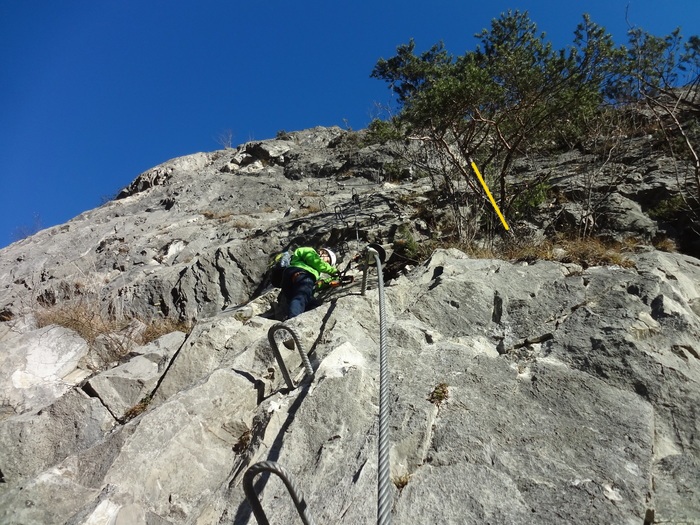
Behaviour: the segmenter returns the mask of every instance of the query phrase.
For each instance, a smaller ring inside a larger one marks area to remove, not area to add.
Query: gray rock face
[[[123,420],[128,414],[129,410],[136,406],[144,399],[150,397],[157,385],[167,364],[183,342],[186,334],[179,332],[173,332],[150,344],[145,347],[140,348],[138,354],[125,363],[108,370],[88,380],[83,388],[92,395],[99,398],[116,420]]]
[[[113,202],[0,251],[0,366],[0,524],[254,524],[255,519],[243,491],[243,474],[258,461],[273,461],[284,467],[303,494],[316,523],[358,524],[376,522],[377,493],[380,324],[376,268],[369,268],[366,294],[361,294],[363,265],[349,258],[368,243],[392,244],[400,227],[420,222],[406,202],[428,190],[423,181],[376,182],[397,160],[384,148],[349,149],[346,131],[318,128],[228,150],[176,159],[142,174]],[[589,524],[700,523],[700,262],[691,256],[648,250],[629,255],[630,268],[541,261],[530,263],[471,258],[457,249],[437,249],[426,262],[412,261],[386,273],[385,304],[389,375],[391,503],[393,523]],[[307,377],[298,350],[277,346],[297,388],[288,389],[267,335],[276,322],[278,292],[261,283],[269,253],[300,242],[337,245],[354,283],[325,292],[323,305],[287,322],[310,359],[314,374]],[[38,327],[36,313],[44,307],[87,304],[91,312],[141,320],[99,337],[55,325]],[[260,475],[253,484],[271,524],[300,521],[284,485],[276,476]],[[608,226],[631,232],[655,227],[623,184],[609,202]],[[136,340],[150,324],[167,317],[191,321],[189,334],[175,330],[145,345]],[[394,253],[387,268],[402,256]]]

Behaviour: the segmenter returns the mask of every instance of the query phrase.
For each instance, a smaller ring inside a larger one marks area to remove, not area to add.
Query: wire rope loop
[[[304,525],[315,525],[308,509],[308,505],[303,495],[293,482],[288,472],[282,466],[275,462],[259,462],[250,467],[243,476],[243,486],[245,495],[252,509],[256,519],[259,525],[270,525],[254,487],[253,483],[256,476],[262,473],[267,472],[277,475],[283,482],[293,500],[295,506]]]

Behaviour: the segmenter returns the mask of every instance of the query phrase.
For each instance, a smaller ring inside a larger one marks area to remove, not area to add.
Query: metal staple
[[[259,474],[265,472],[275,473],[284,483],[290,494],[304,525],[315,525],[308,511],[308,506],[303,495],[292,481],[287,471],[280,465],[274,462],[259,462],[250,467],[243,476],[243,484],[244,492],[250,504],[256,519],[259,525],[269,525],[266,515],[254,488],[253,483],[254,478]]]
[[[282,330],[289,332],[293,339],[301,357],[305,370],[308,375],[313,376],[314,372],[307,355],[304,351],[299,337],[296,331],[291,327],[281,322],[273,325],[268,332],[268,339],[271,345],[273,352],[286,383],[290,390],[295,388],[294,383],[290,376],[278,347],[275,337],[275,332]]]

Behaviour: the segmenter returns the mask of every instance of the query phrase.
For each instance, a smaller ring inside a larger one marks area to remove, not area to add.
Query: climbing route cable
[[[378,437],[378,464],[377,483],[378,487],[377,510],[377,525],[391,525],[391,516],[392,498],[390,474],[389,433],[388,425],[390,412],[389,372],[387,358],[387,337],[385,299],[382,266],[381,246],[376,248],[371,245],[366,250],[366,260],[361,295],[365,295],[370,258],[374,258],[378,275],[379,312],[380,320],[380,391]],[[307,503],[301,493],[291,481],[289,475],[282,466],[274,462],[259,462],[249,468],[243,478],[244,491],[259,525],[270,525],[253,485],[254,477],[263,472],[275,473],[283,481],[290,494],[304,525],[315,525],[309,513]],[[295,388],[277,347],[275,332],[285,330],[291,334],[300,352],[303,362],[308,374],[313,376],[313,370],[300,344],[298,335],[292,328],[282,323],[276,323],[268,333],[268,338],[283,375],[290,389]]]
[[[377,521],[378,525],[391,525],[391,489],[389,455],[389,430],[388,426],[389,414],[389,375],[387,357],[386,315],[382,268],[379,252],[373,248],[368,247],[368,259],[366,269],[369,265],[369,257],[373,255],[377,267],[378,279],[379,308],[380,322],[380,396],[379,419],[378,454],[378,504]],[[366,276],[363,280],[363,294],[366,284]]]
[[[359,247],[360,239],[360,227],[367,218],[369,228],[378,225],[379,219],[376,213],[363,211],[363,204],[359,195],[353,187],[351,201],[345,205],[336,205],[334,209],[334,220],[343,223],[346,229],[350,229],[354,227],[356,247]],[[353,223],[351,226],[350,217],[345,213],[352,213]],[[369,196],[370,199],[375,195],[373,194]]]

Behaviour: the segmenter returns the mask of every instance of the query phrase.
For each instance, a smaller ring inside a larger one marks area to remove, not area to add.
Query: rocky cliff
[[[373,523],[377,515],[378,425],[380,343],[385,340],[389,374],[390,500],[393,523],[621,523],[700,523],[700,262],[694,256],[655,249],[650,240],[675,232],[647,212],[679,190],[662,154],[644,154],[643,138],[636,155],[613,167],[615,189],[603,180],[598,188],[580,177],[593,158],[579,151],[537,161],[539,170],[552,170],[557,198],[543,203],[537,216],[513,222],[526,245],[575,216],[574,194],[593,189],[605,193],[598,231],[627,241],[629,250],[604,263],[577,259],[560,246],[553,257],[476,258],[440,242],[441,210],[424,211],[433,186],[404,166],[396,147],[363,144],[361,134],[318,127],[231,149],[174,159],[140,175],[110,203],[0,250],[0,522],[10,524],[193,524],[256,523],[243,491],[243,477],[251,465],[270,460],[282,466],[302,494],[315,523]],[[294,351],[279,345],[280,358],[295,384],[290,389],[274,350],[279,329],[278,290],[268,288],[263,277],[270,253],[299,244],[335,246],[354,283],[325,292],[323,305],[286,323],[297,340]],[[252,484],[271,524],[300,521],[283,481],[263,473]],[[387,248],[389,257],[382,269],[386,286],[380,299],[378,269],[353,258],[371,242]]]

